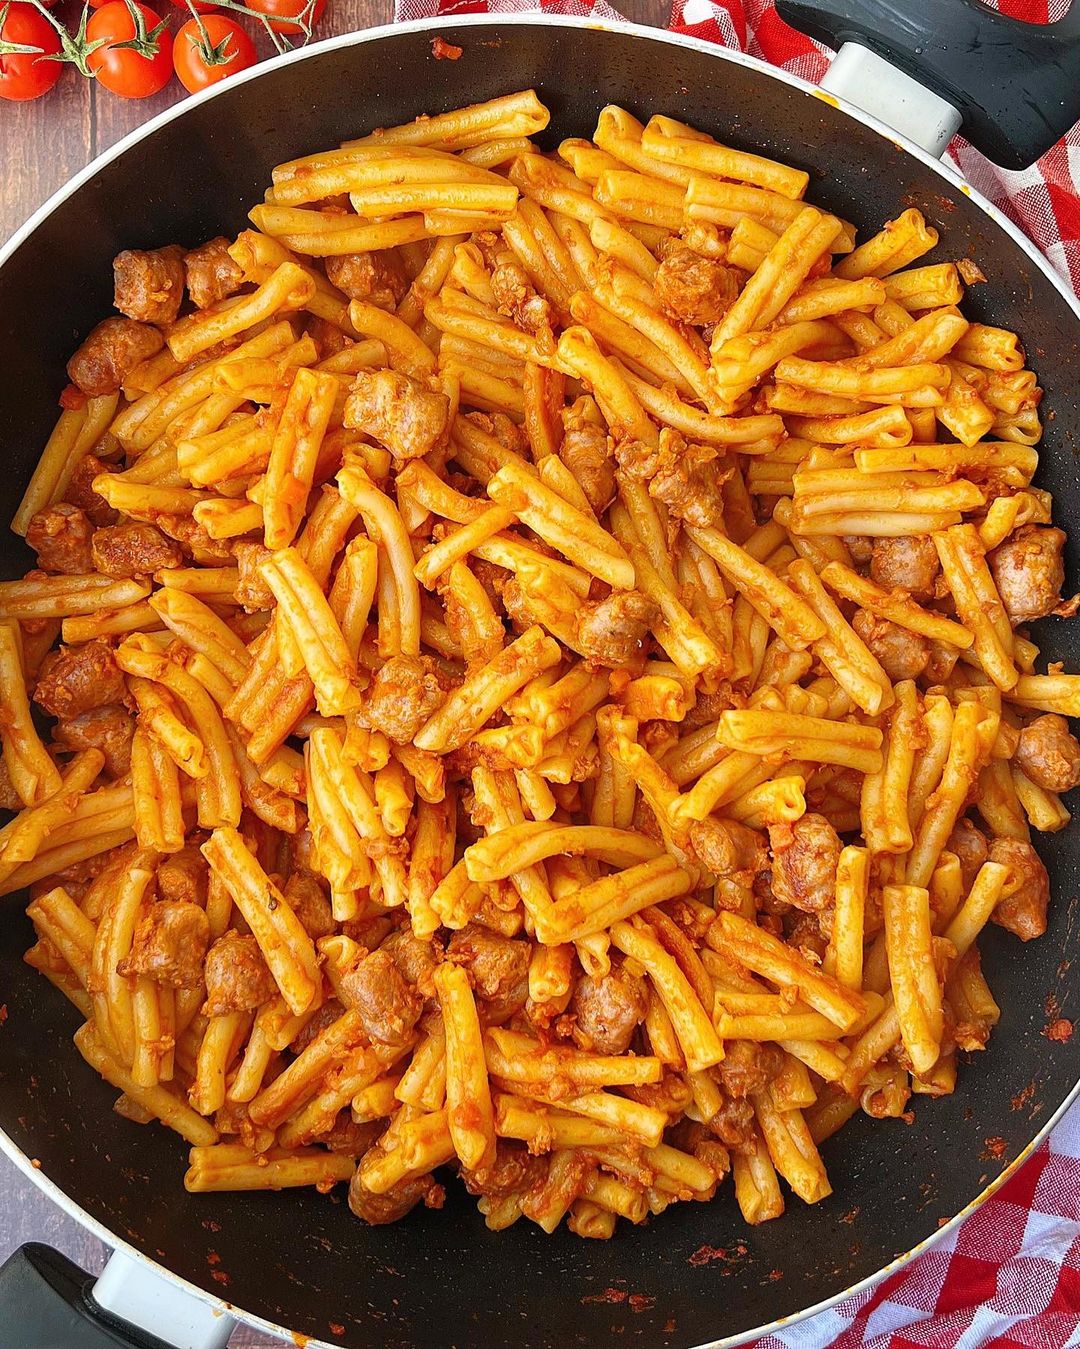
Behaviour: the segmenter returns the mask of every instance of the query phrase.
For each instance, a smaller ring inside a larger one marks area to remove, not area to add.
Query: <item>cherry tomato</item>
[[[57,84],[62,68],[60,61],[47,58],[60,52],[61,44],[58,34],[48,21],[30,6],[22,3],[13,3],[8,6],[0,6],[0,98],[13,101],[36,99]],[[22,51],[11,49],[25,47],[38,50]]]
[[[255,14],[264,16],[270,20],[270,26],[274,31],[288,35],[299,35],[303,30],[300,19],[311,29],[319,22],[325,10],[327,0],[247,0],[247,8]]]
[[[190,14],[192,7],[198,13],[202,14],[213,12],[219,8],[219,6],[207,0],[175,0],[171,2],[186,13],[184,14]]]
[[[91,50],[87,59],[90,70],[96,75],[99,84],[122,97],[139,99],[151,96],[165,87],[172,75],[172,40],[161,16],[147,6],[133,0],[131,9],[123,0],[109,0],[88,21],[86,35],[90,44],[104,38],[106,44]],[[138,13],[137,21],[132,12],[133,8]]]
[[[191,93],[197,92],[253,65],[256,60],[256,51],[251,38],[236,22],[219,14],[209,14],[199,20],[193,18],[184,24],[177,33],[173,49],[173,59],[176,73],[184,87]]]

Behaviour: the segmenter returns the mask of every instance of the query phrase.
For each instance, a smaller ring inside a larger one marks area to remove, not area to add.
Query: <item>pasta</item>
[[[281,165],[242,235],[189,253],[186,310],[158,328],[129,289],[71,360],[64,408],[12,525],[38,553],[39,570],[0,585],[0,791],[15,815],[0,831],[0,891],[27,890],[37,941],[27,956],[81,1011],[76,1048],[141,1118],[158,1120],[188,1141],[190,1192],[349,1184],[350,1207],[371,1224],[444,1202],[441,1168],[456,1168],[494,1231],[523,1218],[595,1239],[731,1184],[751,1225],[832,1193],[820,1145],[850,1117],[902,1114],[910,1095],[962,1091],[955,1051],[982,1049],[1000,1013],[980,966],[979,935],[993,921],[1026,940],[1046,929],[1049,883],[1030,836],[1070,822],[1062,794],[1080,784],[1080,747],[1065,718],[1080,713],[1080,675],[1038,668],[1030,621],[1071,613],[1049,497],[1035,486],[1041,391],[1016,335],[963,318],[964,269],[933,256],[938,234],[914,207],[869,236],[806,201],[808,175],[666,118],[604,108],[593,137],[537,149],[549,113],[531,90],[371,134]],[[140,355],[103,387],[101,359]]]

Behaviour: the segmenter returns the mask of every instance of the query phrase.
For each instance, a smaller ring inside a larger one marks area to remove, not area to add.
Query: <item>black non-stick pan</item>
[[[181,1187],[186,1147],[159,1126],[139,1127],[112,1113],[113,1090],[98,1080],[70,1045],[76,1014],[20,957],[32,938],[19,895],[1,901],[0,1125],[8,1154],[86,1224],[162,1281],[132,1289],[143,1301],[134,1312],[114,1274],[104,1300],[153,1328],[163,1341],[203,1346],[222,1342],[226,1320],[183,1331],[182,1286],[256,1321],[339,1346],[568,1346],[607,1343],[686,1346],[734,1340],[823,1303],[892,1265],[962,1213],[1021,1158],[1076,1089],[1078,1046],[1045,1038],[1049,1006],[1075,1016],[1080,1002],[1080,835],[1072,828],[1042,840],[1054,894],[1047,936],[1025,946],[995,927],[983,940],[985,970],[1004,1013],[986,1052],[962,1068],[955,1096],[914,1100],[915,1122],[856,1119],[824,1147],[835,1195],[810,1208],[793,1199],[783,1219],[752,1230],[742,1223],[729,1186],[711,1205],[679,1204],[656,1221],[599,1244],[521,1224],[494,1236],[462,1193],[393,1227],[367,1228],[349,1214],[342,1191],[190,1196]],[[0,519],[9,520],[53,420],[66,357],[111,304],[111,257],[122,248],[196,242],[241,228],[278,162],[384,125],[531,86],[553,110],[550,140],[591,134],[600,107],[615,101],[642,115],[662,110],[734,144],[810,170],[810,197],[868,229],[917,205],[941,231],[940,258],[973,258],[987,278],[965,302],[972,317],[1020,331],[1046,391],[1040,484],[1054,493],[1058,521],[1073,531],[1067,551],[1070,590],[1076,590],[1080,510],[1080,321],[1073,301],[1031,244],[930,155],[844,103],[748,58],[667,34],[582,21],[537,18],[425,24],[334,39],[235,79],[157,120],[107,154],[47,205],[0,257]],[[1080,21],[1039,31],[993,17],[973,0],[835,0],[781,5],[833,44],[857,37],[929,81],[967,116],[970,135],[1001,160],[1029,161],[1080,115]],[[8,1349],[62,1349],[150,1342],[90,1320],[81,1300],[86,1277],[39,1247],[21,1253],[0,1278],[0,1342]],[[1052,619],[1035,635],[1046,653],[1080,670],[1080,626]],[[17,576],[31,561],[14,538],[0,546],[3,574]],[[464,48],[460,61],[432,59],[435,32]]]

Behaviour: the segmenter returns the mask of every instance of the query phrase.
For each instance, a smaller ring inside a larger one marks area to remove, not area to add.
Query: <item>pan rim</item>
[[[293,64],[333,51],[416,32],[529,26],[608,31],[632,38],[686,49],[746,67],[812,97],[820,97],[938,174],[950,188],[970,198],[1051,283],[1080,323],[1080,301],[1030,238],[992,202],[968,183],[961,173],[879,119],[832,92],[824,93],[813,83],[744,53],[690,36],[622,21],[538,13],[463,15],[388,24],[327,38],[260,64],[171,106],[103,151],[37,208],[0,249],[1,270],[38,228],[64,202],[126,151],[192,109],[230,90],[263,77],[284,64]],[[743,1332],[700,1343],[695,1349],[729,1349],[785,1327],[793,1326],[873,1287],[944,1238],[1006,1183],[1043,1141],[1080,1095],[1080,1078],[1018,1156],[958,1213],[920,1242],[877,1271],[802,1310]],[[1,1127],[0,1149],[37,1188],[113,1251],[120,1251],[159,1277],[173,1282],[216,1310],[276,1336],[289,1336],[289,1329],[215,1296],[137,1249],[85,1210],[25,1154]],[[309,1338],[312,1349],[336,1349],[322,1338]]]

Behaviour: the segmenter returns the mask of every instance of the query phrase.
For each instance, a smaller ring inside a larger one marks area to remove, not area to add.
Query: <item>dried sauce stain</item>
[[[4,1004],[0,1004],[0,1027],[8,1020],[9,1012],[6,1003]]]
[[[221,1224],[212,1219],[204,1219],[201,1224],[205,1230],[216,1233],[221,1231]]]
[[[1036,1086],[1033,1079],[1018,1093],[1011,1098],[1010,1104],[1013,1111],[1018,1111],[1022,1110],[1034,1100],[1036,1090]]]
[[[840,1221],[848,1225],[853,1225],[860,1213],[860,1206],[855,1206],[841,1216]]]
[[[342,1337],[345,1333],[345,1327],[342,1323],[330,1322],[329,1325],[330,1332],[337,1337]]]
[[[1045,1014],[1047,1018],[1053,1020],[1060,1016],[1061,1012],[1061,1004],[1056,994],[1052,992],[1046,996],[1044,1007]]]
[[[436,36],[432,42],[432,54],[435,59],[444,59],[454,61],[459,60],[463,53],[463,47],[448,43],[442,36]]]
[[[986,1138],[984,1148],[980,1155],[980,1160],[999,1160],[1004,1156],[1007,1149],[1007,1143],[1005,1139],[998,1136]]]
[[[674,1333],[676,1329],[676,1322],[674,1318],[669,1318],[669,1320],[665,1322],[663,1329],[663,1333],[669,1335]]]
[[[770,1271],[766,1277],[769,1282],[776,1282],[781,1280],[784,1276],[783,1272],[780,1268],[775,1268]]]
[[[631,1310],[635,1313],[641,1313],[652,1309],[655,1305],[657,1300],[655,1296],[640,1294],[631,1294],[628,1299]]]
[[[212,1269],[211,1276],[214,1281],[226,1287],[231,1281],[230,1277],[225,1271],[217,1269]]]
[[[1042,1032],[1043,1036],[1049,1040],[1061,1043],[1068,1043],[1072,1038],[1074,1027],[1072,1020],[1064,1018],[1059,1018],[1049,1023]]]
[[[583,1296],[581,1300],[583,1304],[620,1304],[627,1301],[628,1295],[625,1290],[609,1287],[599,1294]]]
[[[207,1256],[207,1263],[212,1267],[218,1266],[221,1262],[221,1258],[219,1253],[211,1249]]]

